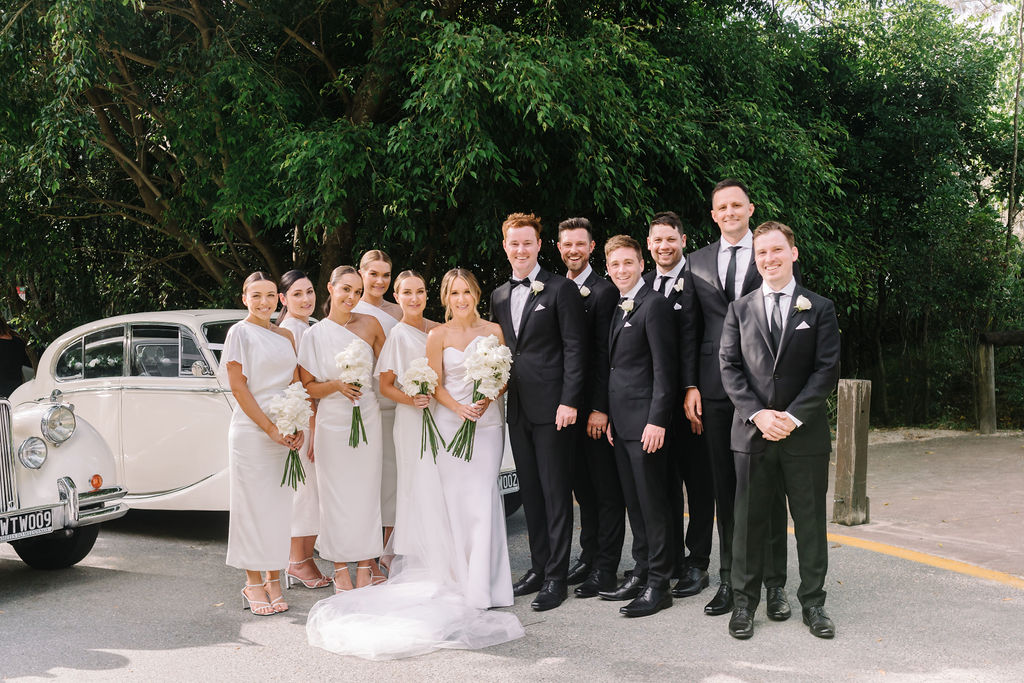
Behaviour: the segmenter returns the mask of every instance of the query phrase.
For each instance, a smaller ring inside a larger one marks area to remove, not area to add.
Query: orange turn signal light
[[[98,474],[94,474],[90,479],[90,483],[93,489],[94,490],[98,490],[103,485],[103,480],[102,476]]]

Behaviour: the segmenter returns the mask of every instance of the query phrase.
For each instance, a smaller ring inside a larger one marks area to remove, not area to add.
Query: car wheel
[[[34,569],[60,569],[74,565],[86,557],[93,547],[98,535],[99,525],[95,524],[87,526],[58,531],[51,534],[11,542],[15,551],[24,562]]]
[[[504,504],[505,516],[508,517],[515,513],[521,506],[521,497],[520,492],[517,491],[504,494],[503,499]]]

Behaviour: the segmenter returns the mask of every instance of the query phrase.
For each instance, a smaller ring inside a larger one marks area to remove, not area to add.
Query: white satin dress
[[[315,466],[308,458],[307,454],[311,440],[307,432],[306,438],[299,452],[306,479],[304,483],[299,483],[294,495],[291,522],[291,537],[300,537],[315,536],[319,529],[319,499]],[[309,325],[296,318],[289,317],[280,323],[282,327],[292,332],[295,342],[295,347],[299,348],[304,333],[310,329]]]
[[[373,385],[380,409],[383,440],[382,445],[382,471],[380,492],[382,525],[391,527],[395,526],[397,497],[397,477],[396,448],[392,436],[396,415],[396,403],[380,394],[379,377],[375,374]],[[400,322],[383,309],[361,300],[353,309],[354,312],[372,315],[380,322],[386,337],[390,336],[393,328]]]
[[[494,406],[485,413],[485,426],[479,428],[472,462],[455,461],[447,452],[439,451],[437,466],[429,454],[408,460],[410,478],[406,513],[395,526],[396,554],[387,583],[340,593],[314,604],[310,611],[306,627],[309,644],[334,652],[375,660],[398,659],[442,649],[479,649],[514,640],[526,634],[515,614],[487,608],[513,604],[503,510],[497,494],[497,475],[503,442],[501,417]],[[464,384],[460,353],[445,353],[446,386],[458,397]],[[443,412],[453,416],[448,422],[447,438],[456,431],[458,418],[444,408],[436,408],[435,417]],[[417,423],[415,449],[419,450],[419,427]],[[465,500],[453,500],[456,495],[468,495]]]
[[[290,525],[293,491],[290,487],[280,485],[289,448],[273,441],[236,405],[232,414],[228,436],[229,458],[229,526],[226,564],[240,569],[267,571],[279,570],[287,566],[290,544]],[[220,362],[220,379],[228,386],[227,367],[232,361],[240,364],[249,390],[264,411],[269,401],[284,390],[293,380],[296,360],[294,348],[286,337],[263,327],[243,320],[232,326],[227,334]]]
[[[322,558],[335,562],[353,562],[379,557],[383,550],[380,513],[381,437],[380,414],[375,394],[371,391],[363,391],[360,406],[368,443],[361,442],[357,448],[349,447],[353,402],[340,393],[335,392],[319,400],[315,422],[314,443],[315,461],[320,507],[318,549]],[[364,340],[328,317],[314,324],[304,335],[299,350],[298,363],[319,382],[338,379],[340,375],[335,356],[354,341],[372,348]]]

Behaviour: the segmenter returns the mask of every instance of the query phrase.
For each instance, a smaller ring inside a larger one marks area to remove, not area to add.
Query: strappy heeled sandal
[[[321,573],[320,576],[310,579],[304,579],[290,572],[290,567],[294,565],[300,566],[315,559],[312,556],[299,562],[295,562],[289,561],[289,569],[285,573],[286,578],[285,583],[287,589],[291,589],[294,582],[298,582],[308,589],[316,589],[325,587],[331,584],[331,579]]]
[[[244,592],[249,588],[259,587],[265,589],[263,584],[246,584],[245,588],[240,591],[243,598],[243,610],[249,609],[255,616],[268,616],[274,613],[273,605],[269,602],[253,600]]]
[[[281,613],[289,610],[289,605],[284,600],[283,595],[279,596],[276,598],[271,598],[268,590],[267,589],[267,584],[272,583],[280,583],[280,579],[275,579],[269,580],[264,582],[263,587],[267,594],[268,598],[270,598],[270,605],[272,608],[274,613]]]

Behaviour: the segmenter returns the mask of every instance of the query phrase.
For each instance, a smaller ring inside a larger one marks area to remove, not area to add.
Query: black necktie
[[[771,332],[773,352],[777,355],[782,335],[783,329],[781,310],[781,302],[782,292],[774,292],[769,295],[774,299],[774,304],[771,317]]]
[[[736,280],[736,259],[739,246],[730,246],[730,259],[727,267],[725,287],[728,302],[735,300]]]
[[[664,295],[665,291],[666,285],[671,276],[668,275],[660,275],[658,281],[656,289],[660,294]]]
[[[530,278],[527,277],[521,280],[518,280],[514,278],[510,278],[509,283],[514,287],[521,285],[529,287],[530,285]]]

